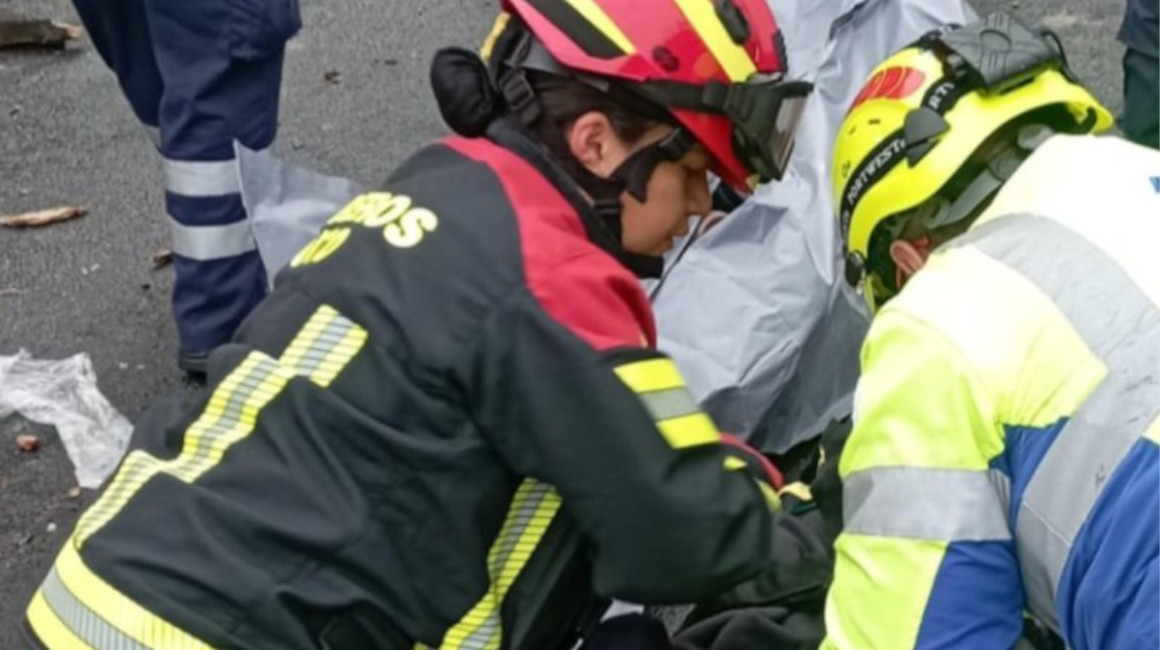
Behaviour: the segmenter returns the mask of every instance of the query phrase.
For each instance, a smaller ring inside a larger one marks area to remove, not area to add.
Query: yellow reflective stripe
[[[835,544],[837,558],[833,583],[825,607],[825,625],[828,637],[822,648],[826,650],[864,650],[868,648],[914,648],[935,578],[948,546],[943,542],[867,537],[842,533]]]
[[[502,565],[519,536],[517,527],[531,497],[531,484],[526,481],[516,490],[500,533],[490,548],[487,562],[489,577],[488,590],[483,597],[464,617],[459,624],[448,631],[443,647],[449,650],[461,648],[466,640],[488,626],[494,627],[501,605],[496,578],[502,569]]]
[[[579,13],[594,27],[617,46],[625,54],[635,54],[635,48],[632,43],[614,22],[594,0],[564,0]]]
[[[661,433],[673,448],[679,449],[707,444],[713,444],[720,441],[720,435],[716,427],[708,416],[701,411],[690,415],[659,421],[656,424]]]
[[[246,395],[235,412],[232,404],[219,414],[211,415],[208,411],[188,429],[184,439],[182,453],[175,461],[167,464],[163,471],[191,483],[221,461],[226,450],[250,434],[255,428],[259,412],[281,392],[287,382],[296,375],[291,369],[278,365],[277,361],[261,353],[252,352],[245,361],[253,360],[253,367],[239,384],[237,394],[246,391]]]
[[[144,608],[89,570],[70,539],[61,551],[51,573],[40,591],[48,605],[55,608],[62,624],[71,628],[73,632],[102,648],[113,647],[129,650],[153,649],[168,650],[211,650],[211,646]]]
[[[135,450],[128,455],[109,486],[97,501],[80,518],[74,533],[79,543],[83,543],[91,534],[100,528],[120,510],[131,495],[160,470],[161,461],[139,450]]]
[[[79,546],[117,514],[144,483],[157,474],[162,472],[188,482],[194,480],[219,461],[228,447],[245,437],[253,430],[258,412],[277,394],[294,373],[278,365],[276,361],[259,352],[251,352],[215,391],[201,416],[187,429],[181,454],[172,461],[161,461],[139,450],[129,456],[108,490],[81,519],[76,534]]]
[[[367,340],[368,335],[366,331],[360,327],[352,327],[343,333],[338,341],[315,370],[310,373],[309,377],[312,382],[324,388],[329,386],[350,360],[360,350]]]
[[[779,492],[775,491],[772,486],[762,480],[754,478],[754,481],[761,491],[769,507],[774,511],[779,511],[783,508]],[[738,471],[749,467],[748,463],[734,456],[727,456],[724,461],[724,466],[727,471]]]
[[[748,467],[748,463],[734,456],[727,456],[724,460],[724,466],[727,471],[735,471],[747,468]]]
[[[496,41],[508,24],[512,15],[505,11],[498,14],[489,33],[485,38],[480,49],[480,56],[485,61],[489,60]]]
[[[755,482],[761,491],[767,503],[771,510],[776,512],[782,510],[782,505],[781,498],[771,485],[761,480],[755,478]]]
[[[318,340],[327,326],[331,324],[338,315],[334,309],[325,306],[318,309],[303,326],[299,333],[286,349],[281,357],[281,362],[288,367],[297,369],[303,367],[303,360],[308,350],[312,350],[317,346]]]
[[[281,359],[281,364],[294,370],[296,374],[305,375],[314,383],[323,387],[328,387],[345,365],[357,352],[366,341],[367,333],[337,312],[333,307],[323,305],[315,312],[292,343],[288,346]]]
[[[80,519],[75,534],[78,546],[112,519],[148,480],[160,472],[186,482],[192,482],[219,463],[228,449],[251,433],[256,426],[258,415],[285,387],[293,377],[305,376],[318,386],[327,387],[366,343],[366,330],[342,316],[332,307],[323,305],[313,313],[278,361],[258,351],[251,352],[215,389],[202,413],[185,432],[181,454],[175,459],[163,462],[138,449],[129,455],[103,495]]]
[[[619,378],[636,393],[643,393],[684,387],[685,383],[674,363],[669,359],[663,357],[629,363],[619,366],[614,369]]]
[[[42,593],[38,589],[27,611],[27,617],[30,625],[42,644],[51,649],[86,650],[95,650],[78,637],[66,626],[48,605]]]
[[[808,484],[798,481],[783,486],[778,492],[779,496],[784,495],[788,495],[793,496],[802,501],[813,502],[812,492]]]
[[[695,400],[688,394],[683,380],[676,366],[670,359],[661,357],[627,363],[614,368],[614,372],[631,389],[635,392],[652,415],[660,418],[660,414],[671,415],[683,410],[691,410],[695,412],[656,420],[656,425],[669,444],[677,449],[719,442],[720,434],[711,419],[697,408]]]
[[[440,646],[441,650],[498,650],[503,638],[501,611],[503,600],[535,550],[562,504],[559,496],[551,486],[528,477],[517,489],[501,530],[489,552],[488,561],[490,580],[489,588],[480,601],[467,612],[462,619],[448,630]]]
[[[676,4],[728,76],[732,82],[743,82],[756,72],[756,67],[746,50],[732,40],[716,13],[711,0],[673,0]]]
[[[1155,443],[1160,444],[1160,418],[1155,418],[1144,432],[1143,437]]]

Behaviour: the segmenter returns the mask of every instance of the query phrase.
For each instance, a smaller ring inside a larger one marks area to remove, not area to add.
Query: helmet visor
[[[739,99],[726,106],[725,112],[734,125],[734,150],[740,160],[763,182],[783,178],[793,151],[796,132],[802,118],[813,85],[806,82],[782,82],[774,80],[757,80],[736,87],[743,89],[736,92]]]
[[[757,176],[762,182],[779,179],[783,176],[793,149],[795,135],[814,85],[803,81],[784,81],[780,75],[756,74],[743,83],[725,83],[713,81],[700,85],[663,81],[652,81],[634,85],[633,89],[657,104],[672,109],[683,109],[718,114],[728,119],[732,126],[732,150],[750,174]]]

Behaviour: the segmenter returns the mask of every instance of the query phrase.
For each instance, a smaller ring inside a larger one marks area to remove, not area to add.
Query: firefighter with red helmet
[[[673,362],[654,349],[655,324],[637,276],[657,273],[660,256],[684,230],[687,216],[709,210],[708,171],[737,187],[782,173],[808,85],[782,81],[785,64],[776,23],[763,0],[510,0],[489,44],[488,63],[466,50],[444,49],[435,58],[431,77],[441,112],[458,135],[424,148],[403,163],[380,189],[358,197],[334,217],[279,276],[273,292],[211,361],[207,397],[175,416],[155,409],[137,428],[136,444],[97,501],[83,514],[28,608],[24,629],[29,647],[61,649],[340,648],[569,648],[603,597],[650,603],[691,602],[742,584],[767,585],[773,550],[800,543],[777,510],[777,471],[742,445],[723,438],[688,393]]]

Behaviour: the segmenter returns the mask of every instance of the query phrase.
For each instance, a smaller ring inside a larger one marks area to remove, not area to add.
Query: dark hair
[[[626,142],[633,143],[642,138],[646,132],[658,124],[658,120],[633,110],[614,97],[578,80],[534,71],[527,71],[527,78],[539,100],[544,116],[537,124],[534,130],[536,135],[554,155],[564,160],[573,159],[566,138],[567,131],[576,120],[586,113],[594,111],[602,113],[607,116],[616,135]]]

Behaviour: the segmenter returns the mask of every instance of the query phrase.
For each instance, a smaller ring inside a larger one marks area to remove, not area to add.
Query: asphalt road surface
[[[91,355],[102,392],[132,420],[156,397],[186,391],[175,368],[175,336],[169,313],[170,269],[153,270],[151,256],[167,243],[158,160],[91,44],[83,41],[62,52],[0,51],[0,214],[66,204],[87,206],[88,217],[40,230],[18,231],[0,229],[0,356],[25,348],[37,358],[62,358],[82,351]],[[303,3],[304,29],[289,47],[286,62],[279,150],[284,157],[368,184],[384,177],[408,152],[443,131],[427,86],[427,65],[434,49],[444,43],[476,45],[491,24],[495,0],[348,0]],[[16,622],[91,493],[70,499],[73,471],[53,430],[12,419],[0,423],[0,648],[17,648]],[[979,0],[980,13],[1006,7],[1032,21],[1042,21],[1060,33],[1076,71],[1114,111],[1120,107],[1122,47],[1113,38],[1123,13],[1123,0]],[[76,20],[68,0],[0,0],[0,19],[18,17]],[[18,452],[14,437],[29,430],[41,436],[42,449],[32,454]],[[340,73],[337,85],[325,80],[331,70]]]

